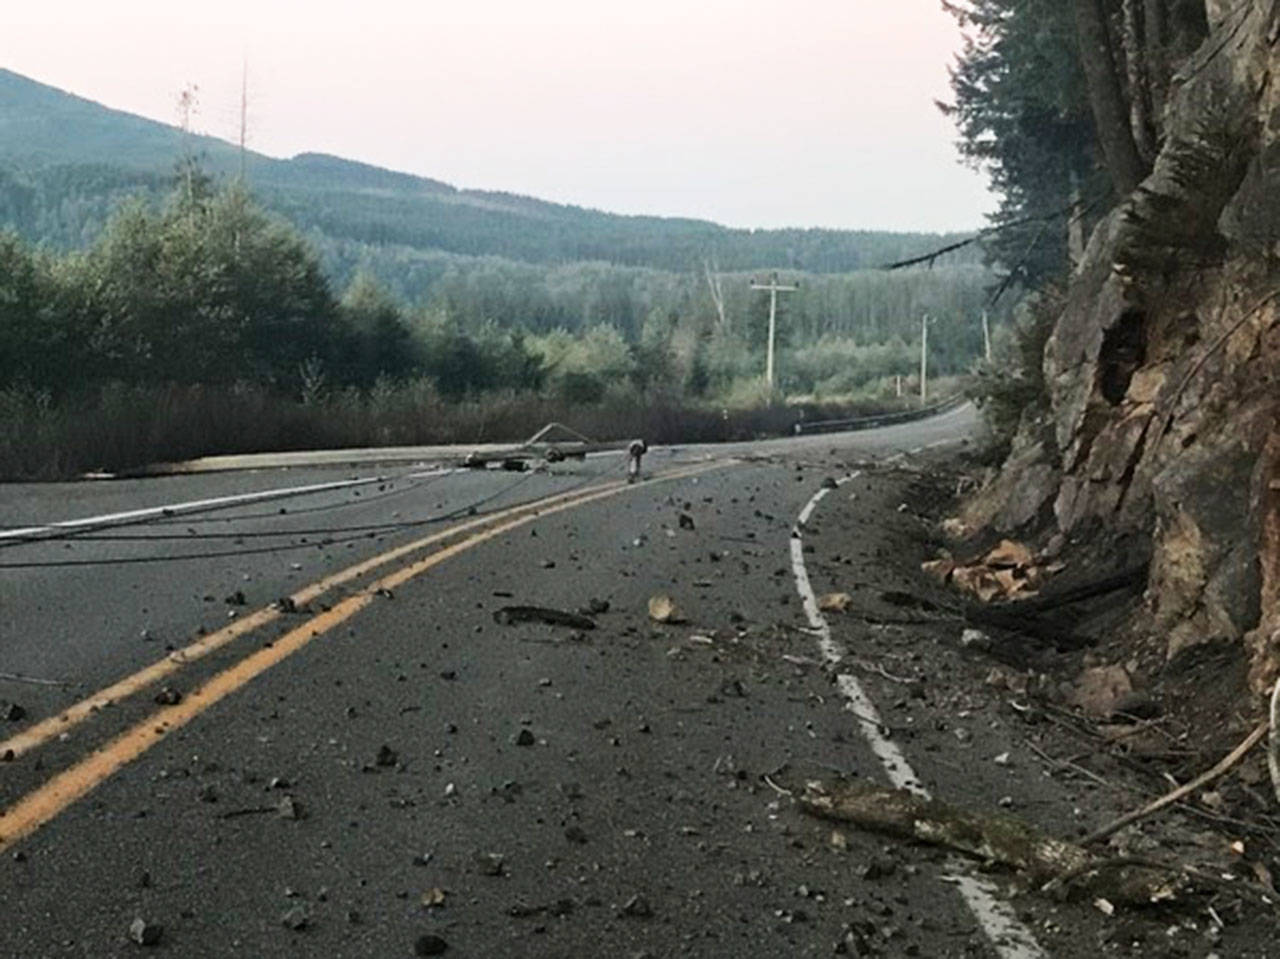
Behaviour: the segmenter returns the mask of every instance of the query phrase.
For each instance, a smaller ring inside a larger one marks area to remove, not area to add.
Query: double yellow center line
[[[543,517],[617,495],[631,488],[620,480],[587,490],[561,494],[464,523],[393,549],[320,580],[290,596],[299,608],[333,589],[440,542],[477,529],[473,534],[381,577],[214,676],[175,705],[160,709],[0,812],[0,853],[37,830],[159,741],[162,736],[186,724],[281,661],[348,620],[372,603],[380,591],[395,589],[465,551]],[[0,756],[17,757],[62,734],[108,705],[136,694],[245,635],[280,618],[281,610],[266,606],[86,698],[61,713],[36,724],[0,744]],[[724,462],[685,467],[651,479],[648,484],[678,480],[725,466]]]

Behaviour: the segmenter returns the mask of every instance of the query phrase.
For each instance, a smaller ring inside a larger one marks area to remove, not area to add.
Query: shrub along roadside
[[[521,442],[549,421],[561,421],[600,441],[643,437],[651,443],[735,441],[791,433],[796,420],[854,417],[912,405],[909,401],[866,401],[798,406],[776,403],[729,409],[686,401],[677,396],[611,394],[596,402],[582,403],[532,392],[498,392],[455,401],[442,398],[428,381],[403,384],[380,383],[366,391],[347,389],[301,402],[252,385],[214,386],[188,385],[148,386],[109,385],[94,393],[54,402],[47,393],[16,389],[0,391],[0,480],[50,480],[71,478],[92,471],[120,472],[152,463],[178,461],[206,455],[401,445]]]

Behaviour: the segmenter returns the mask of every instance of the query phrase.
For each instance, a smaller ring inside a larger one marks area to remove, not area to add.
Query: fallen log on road
[[[1188,886],[1182,869],[1130,859],[1111,859],[1095,856],[1083,847],[1049,836],[1021,819],[1008,815],[975,813],[900,789],[810,782],[798,802],[808,813],[895,837],[940,846],[1017,870],[1042,889],[1065,896],[1076,895],[1102,898],[1116,904],[1143,906],[1173,900]]]

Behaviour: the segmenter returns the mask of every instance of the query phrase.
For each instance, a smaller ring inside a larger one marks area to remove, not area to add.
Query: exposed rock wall
[[[1041,434],[1031,424],[992,490],[1009,527],[1038,513],[1035,499],[1052,500],[1053,525],[1062,536],[1099,527],[1150,536],[1153,550],[1148,605],[1150,634],[1165,638],[1169,655],[1199,642],[1228,638],[1248,642],[1259,690],[1274,677],[1280,648],[1280,491],[1271,488],[1280,478],[1280,157],[1280,0],[1210,5],[1213,35],[1178,72],[1164,119],[1167,137],[1148,180],[1095,229],[1045,351],[1045,371],[1052,408],[1052,449],[1033,455]]]

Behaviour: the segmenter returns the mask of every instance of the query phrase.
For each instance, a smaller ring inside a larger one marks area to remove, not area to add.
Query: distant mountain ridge
[[[815,229],[741,230],[693,219],[620,215],[496,191],[462,190],[440,181],[320,153],[303,153],[284,161],[249,151],[243,160],[250,187],[268,207],[292,220],[323,248],[355,245],[471,257],[493,257],[551,266],[587,261],[679,272],[697,269],[710,256],[725,270],[786,269],[816,273],[849,272],[924,253],[958,238],[954,235]],[[218,177],[235,177],[242,166],[239,148],[215,137],[186,134],[179,128],[112,109],[0,68],[0,227],[10,226],[29,239],[65,248],[83,245],[95,235],[120,197],[137,192],[160,194],[167,188],[176,160],[190,150]],[[950,263],[977,264],[977,250],[951,257]]]

